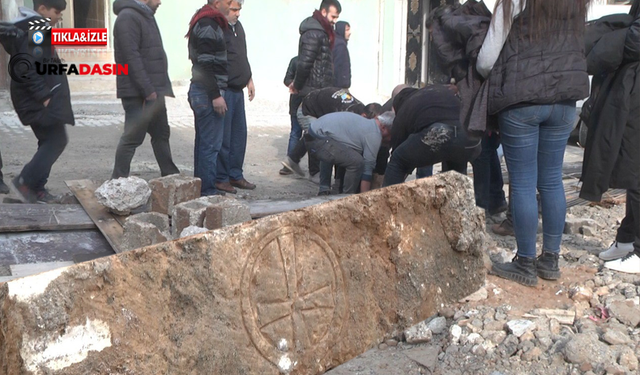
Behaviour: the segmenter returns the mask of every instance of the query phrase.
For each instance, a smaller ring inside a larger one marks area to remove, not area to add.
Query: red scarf
[[[226,18],[222,13],[208,5],[205,5],[195,13],[191,20],[189,24],[189,30],[185,37],[185,38],[189,38],[192,30],[196,23],[203,18],[211,18],[215,20],[219,24],[222,29],[226,29],[228,26],[228,22]]]
[[[319,10],[315,10],[312,17],[318,21],[322,26],[325,31],[328,35],[330,40],[330,45],[331,49],[333,49],[335,40],[335,35],[333,26],[322,14]]]

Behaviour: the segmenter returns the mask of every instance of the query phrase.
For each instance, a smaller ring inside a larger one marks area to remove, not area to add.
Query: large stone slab
[[[475,206],[471,180],[459,174],[449,173],[319,205],[117,255],[30,277],[0,284],[0,373],[5,374],[279,374],[319,374],[352,358],[434,314],[441,303],[454,302],[481,288],[485,276],[481,252],[484,238],[484,216]]]

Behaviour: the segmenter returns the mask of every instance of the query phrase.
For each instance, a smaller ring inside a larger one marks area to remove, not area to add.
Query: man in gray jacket
[[[112,178],[129,177],[130,165],[137,147],[143,143],[146,133],[150,134],[153,151],[163,176],[180,173],[173,161],[169,142],[170,134],[165,102],[165,96],[174,97],[168,73],[168,63],[161,37],[154,15],[162,0],[116,0],[113,6],[114,12],[117,16],[114,27],[114,54],[116,64],[128,64],[130,74],[117,76],[117,97],[121,98],[125,114],[124,131],[117,148]]]

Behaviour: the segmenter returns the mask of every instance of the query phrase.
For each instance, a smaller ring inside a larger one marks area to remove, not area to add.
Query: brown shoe
[[[245,179],[244,178],[240,180],[230,180],[230,185],[231,185],[240,189],[253,190],[256,188],[256,185],[249,182]]]
[[[501,236],[513,236],[515,235],[512,222],[508,219],[504,219],[501,224],[494,224],[491,228],[494,233]]]
[[[223,182],[221,183],[216,183],[215,185],[216,189],[233,194],[237,194],[237,190],[228,182]]]

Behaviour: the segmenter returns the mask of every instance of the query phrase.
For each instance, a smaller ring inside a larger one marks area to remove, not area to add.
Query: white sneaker
[[[633,243],[621,243],[614,241],[610,247],[606,250],[599,253],[599,258],[603,260],[608,261],[622,258],[635,249]]]
[[[605,263],[605,267],[612,270],[627,273],[636,274],[640,274],[640,258],[634,251],[623,258]]]
[[[315,173],[317,174],[308,177],[309,181],[310,181],[318,185],[320,184],[320,180],[319,173]]]

